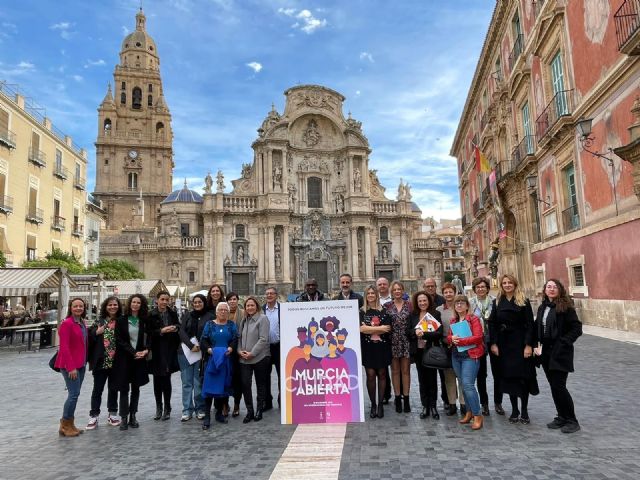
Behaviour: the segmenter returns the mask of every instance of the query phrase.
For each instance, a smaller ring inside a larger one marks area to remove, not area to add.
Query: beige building
[[[535,298],[548,278],[561,279],[574,299],[583,322],[625,330],[640,331],[640,287],[636,279],[640,256],[636,240],[640,234],[640,156],[638,150],[640,131],[640,63],[640,14],[637,1],[561,0],[497,0],[451,152],[458,160],[460,193],[463,217],[465,265],[468,275],[514,273],[529,296]],[[491,161],[491,174],[478,171],[474,151],[475,145]]]
[[[433,271],[435,258],[443,257],[439,244],[421,236],[421,211],[411,199],[410,185],[400,183],[396,200],[388,199],[375,171],[369,169],[370,146],[359,121],[343,113],[344,96],[333,90],[319,85],[302,85],[287,89],[282,113],[273,106],[260,126],[252,145],[254,157],[242,167],[241,177],[231,181],[229,194],[222,171],[214,178],[207,174],[202,195],[185,186],[170,192],[173,165],[171,117],[163,96],[157,48],[146,30],[144,13],[136,14],[136,31],[125,38],[114,74],[114,90],[110,88],[99,109],[95,198],[102,200],[107,213],[106,229],[101,232],[100,257],[131,260],[149,278],[163,278],[167,284],[181,284],[193,292],[216,282],[241,293],[261,293],[267,285],[277,285],[283,293],[301,290],[306,277],[317,277],[321,290],[337,290],[340,272],[351,272],[357,290],[381,276],[404,280],[408,289],[415,289],[419,277]]]
[[[70,137],[66,136],[53,126],[50,119],[42,116],[40,108],[29,102],[12,86],[0,81],[0,246],[7,259],[7,266],[20,266],[24,260],[40,258],[55,248],[72,253],[83,262],[84,255],[87,154],[85,150],[76,146]]]

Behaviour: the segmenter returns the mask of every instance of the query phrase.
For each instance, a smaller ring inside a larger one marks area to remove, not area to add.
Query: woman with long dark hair
[[[216,307],[218,303],[225,300],[225,296],[223,288],[218,284],[213,284],[209,289],[206,299],[206,309],[211,312],[214,319],[216,315]]]
[[[420,419],[425,419],[431,415],[435,420],[440,418],[436,405],[437,395],[437,369],[424,367],[422,361],[425,352],[435,345],[439,345],[443,335],[443,329],[440,312],[435,309],[435,298],[424,291],[418,291],[412,297],[413,310],[407,325],[407,333],[410,343],[410,351],[412,360],[415,364],[417,369],[421,403],[423,408],[420,414]],[[433,320],[437,320],[438,324],[434,324]]]
[[[148,311],[148,303],[146,297],[140,294],[134,294],[128,298],[123,315],[119,317],[116,323],[116,356],[114,362],[114,380],[116,388],[120,391],[120,413],[121,419],[120,430],[127,430],[129,426],[133,428],[138,428],[139,424],[136,417],[140,395],[140,387],[149,383],[147,359],[150,348],[151,337],[147,331]]]
[[[391,320],[381,305],[377,289],[373,284],[365,288],[364,304],[360,312],[360,325],[362,356],[362,363],[365,368],[367,379],[367,389],[371,405],[370,418],[384,418],[384,395],[388,381],[387,374],[388,367],[391,363],[391,341],[390,337],[391,325]]]
[[[172,392],[171,377],[172,373],[179,371],[177,352],[180,342],[180,338],[178,333],[180,326],[176,312],[168,307],[171,295],[166,291],[159,291],[156,296],[157,305],[149,314],[149,331],[152,337],[151,344],[152,357],[150,364],[150,370],[153,375],[154,394],[156,402],[156,413],[153,420],[169,420],[171,409],[171,396]]]
[[[84,322],[86,317],[86,305],[83,299],[75,297],[70,301],[66,317],[61,323],[58,330],[59,340],[59,347],[54,367],[59,368],[66,386],[68,396],[64,404],[62,417],[60,420],[59,435],[73,437],[77,436],[83,432],[76,427],[74,421],[75,411],[85,373],[85,367],[87,359],[87,329]]]
[[[189,363],[182,347],[178,349],[178,362],[180,367],[182,387],[182,402],[183,406],[181,420],[183,422],[189,421],[195,413],[198,419],[205,419],[205,403],[201,393],[202,387],[202,376],[201,361]],[[206,296],[197,293],[191,301],[193,309],[183,315],[179,332],[181,342],[192,352],[202,351],[199,342],[207,322],[214,318],[214,314],[206,309]],[[195,338],[197,343],[192,342]]]
[[[532,347],[534,339],[534,321],[531,305],[520,288],[517,280],[513,275],[505,274],[500,277],[498,294],[493,306],[489,321],[490,331],[491,352],[499,358],[501,391],[508,394],[512,407],[512,412],[509,418],[510,423],[515,424],[519,422],[525,425],[529,425],[528,403],[530,392],[537,393],[537,386],[535,370],[532,357]],[[520,398],[520,409],[517,405]]]
[[[537,311],[535,330],[538,347],[534,351],[540,357],[540,361],[550,386],[557,414],[553,421],[546,426],[551,429],[559,429],[564,433],[573,433],[581,429],[576,417],[572,398],[566,386],[568,374],[574,371],[573,359],[574,355],[574,343],[582,333],[582,325],[578,317],[572,301],[568,295],[563,284],[558,279],[549,279],[545,284],[542,294],[543,300]]]
[[[108,412],[107,425],[118,426],[122,423],[118,413],[118,390],[115,385],[114,364],[117,345],[115,331],[117,319],[122,315],[122,304],[117,296],[109,296],[102,302],[100,310],[99,317],[89,329],[88,335],[89,341],[89,352],[88,356],[89,368],[93,374],[94,380],[91,403],[90,417],[86,429],[91,430],[97,427],[104,387],[107,383],[107,406]]]

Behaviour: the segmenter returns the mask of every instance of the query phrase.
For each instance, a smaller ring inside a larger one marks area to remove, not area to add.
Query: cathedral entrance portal
[[[318,285],[318,289],[323,292],[328,292],[328,286],[327,261],[308,261],[308,278],[316,278]]]

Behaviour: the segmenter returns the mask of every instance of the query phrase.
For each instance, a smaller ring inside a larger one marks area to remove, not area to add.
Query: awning
[[[154,298],[159,291],[168,290],[162,280],[141,280],[106,281],[108,291],[109,290],[113,290],[113,294],[122,299],[134,294],[139,293],[151,298]]]
[[[0,296],[10,297],[33,296],[39,293],[50,293],[59,291],[63,273],[60,269],[52,268],[2,268],[0,271]],[[76,283],[66,274],[71,288],[77,287]]]
[[[171,297],[176,297],[182,295],[183,289],[183,288],[178,285],[167,285],[166,288],[169,293]]]

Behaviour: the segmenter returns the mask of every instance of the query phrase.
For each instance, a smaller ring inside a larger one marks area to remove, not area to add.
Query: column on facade
[[[216,268],[215,281],[220,284],[224,283],[224,275],[223,254],[224,256],[223,247],[223,225],[218,225],[215,230],[216,242],[215,248],[216,254],[216,259],[215,264]]]
[[[267,242],[265,252],[264,250],[267,264],[267,283],[271,284],[275,284],[275,275],[274,252],[273,248],[274,244],[274,226],[267,226]]]
[[[265,169],[265,178],[266,192],[273,192],[273,180],[272,176],[273,164],[273,149],[270,148],[267,152],[267,159]]]
[[[282,259],[283,277],[283,281],[286,283],[291,282],[290,273],[290,257],[289,234],[289,226],[285,225],[283,228],[282,251]]]
[[[266,281],[265,258],[264,251],[265,253],[265,231],[264,227],[258,227],[258,256],[257,254],[258,262],[258,269],[256,283],[263,283]]]
[[[406,228],[406,223],[403,219],[402,226],[400,230],[401,248],[401,270],[400,274],[401,278],[406,278],[409,272],[408,265],[408,250]]]
[[[294,276],[295,280],[295,288],[300,291],[303,287],[301,276],[299,273],[300,271],[300,255],[296,248],[296,250],[294,254],[294,268],[295,272]]]
[[[357,227],[350,227],[351,239],[351,247],[350,245],[351,251],[351,275],[355,278],[358,274],[358,256],[357,233]]]
[[[364,238],[365,250],[364,254],[365,270],[365,275],[367,280],[371,280],[373,277],[373,260],[371,240],[371,227],[365,227]]]

